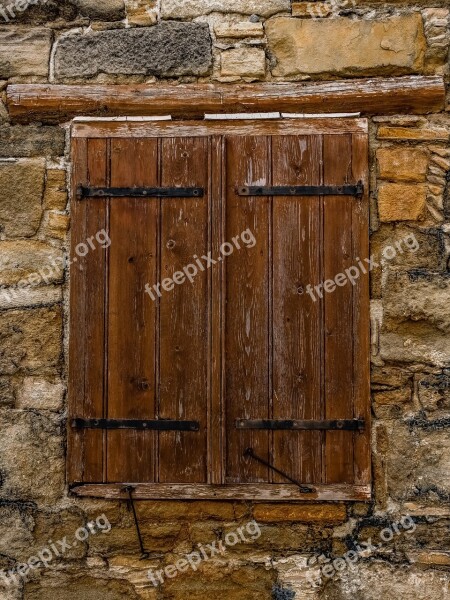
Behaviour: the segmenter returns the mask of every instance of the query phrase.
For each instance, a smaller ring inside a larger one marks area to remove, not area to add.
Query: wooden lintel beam
[[[445,102],[445,85],[442,77],[432,76],[409,76],[396,78],[379,78],[300,83],[270,83],[235,85],[194,84],[190,85],[81,85],[14,84],[7,87],[7,103],[12,121],[20,122],[42,121],[47,122],[57,122],[77,116],[142,116],[171,115],[176,118],[198,118],[208,113],[269,112],[273,111],[303,113],[359,112],[364,115],[404,113],[423,114],[443,110]]]

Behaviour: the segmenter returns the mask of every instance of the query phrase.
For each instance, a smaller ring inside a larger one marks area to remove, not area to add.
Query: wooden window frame
[[[355,484],[314,484],[315,492],[303,494],[296,485],[271,483],[207,484],[194,483],[184,484],[146,483],[87,483],[71,485],[71,492],[77,496],[124,500],[128,498],[127,485],[133,485],[133,498],[141,500],[168,499],[191,500],[212,500],[295,501],[367,501],[371,500],[370,427],[370,400],[361,398],[360,412],[366,422],[366,434],[360,450],[366,453],[364,472],[359,473]],[[193,137],[233,134],[252,136],[282,134],[360,134],[366,141],[359,146],[363,155],[358,161],[359,177],[364,183],[364,196],[360,203],[367,215],[362,219],[368,223],[368,123],[366,119],[350,119],[314,118],[308,119],[271,120],[215,121],[194,122],[186,121],[137,122],[133,121],[97,121],[77,122],[72,125],[72,139],[98,138]],[[361,345],[363,357],[361,364],[361,377],[367,393],[369,389],[369,326],[366,331],[361,332]],[[74,414],[70,391],[73,380],[69,384],[69,413]],[[368,314],[369,296],[367,286],[367,297],[363,298],[364,308]],[[217,423],[212,419],[210,410],[209,427],[217,427]],[[74,185],[72,185],[72,202],[76,202]],[[368,248],[368,229],[367,225],[367,243]],[[69,454],[69,467],[71,458]]]

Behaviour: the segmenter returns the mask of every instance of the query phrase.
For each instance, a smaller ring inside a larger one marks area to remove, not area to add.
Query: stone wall
[[[450,456],[450,112],[415,117],[409,114],[371,118],[371,250],[381,263],[371,276],[374,501],[370,504],[275,505],[245,502],[146,502],[138,505],[144,540],[152,555],[141,562],[132,517],[124,503],[70,498],[65,485],[65,466],[67,274],[60,263],[67,251],[70,210],[68,203],[68,124],[11,124],[4,102],[7,83],[90,83],[219,82],[290,81],[413,74],[441,74],[449,81],[450,24],[447,0],[358,0],[290,4],[289,0],[16,0],[0,0],[0,551],[0,568],[10,570],[64,536],[72,541],[77,530],[104,513],[112,526],[110,533],[97,532],[54,559],[49,569],[39,568],[9,585],[0,578],[0,600],[106,599],[197,600],[213,597],[239,600],[307,598],[317,600],[424,598],[449,598]],[[156,588],[147,577],[147,570],[164,568],[200,545],[211,543],[256,518],[262,534],[251,545],[241,544]],[[407,514],[414,519],[414,531],[398,530],[391,540],[360,557],[353,571],[343,568],[340,577],[322,577],[322,584],[312,587],[305,561],[322,554],[336,558],[369,540],[380,540],[380,534]],[[34,286],[24,285],[23,279],[43,269]]]

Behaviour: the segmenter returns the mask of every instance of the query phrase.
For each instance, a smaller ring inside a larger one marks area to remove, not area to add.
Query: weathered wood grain
[[[171,115],[175,117],[201,118],[204,113],[227,113],[275,111],[301,113],[359,112],[364,115],[403,113],[423,114],[443,110],[445,101],[445,88],[443,78],[439,76],[408,76],[396,78],[353,79],[346,81],[295,83],[275,83],[237,85],[233,86],[208,84],[186,85],[82,85],[13,84],[7,87],[7,104],[12,119],[16,121],[59,121],[79,115],[94,115],[103,116],[126,115],[132,116]]]
[[[105,498],[115,500],[126,500],[128,496],[123,487],[134,485],[133,498],[137,500],[179,499],[202,500],[225,500],[284,501],[288,502],[297,501],[367,501],[371,499],[371,489],[369,485],[327,484],[317,484],[315,493],[302,494],[295,485],[287,484],[250,484],[228,485],[187,484],[183,485],[153,484],[141,484],[126,483],[122,484],[100,484],[76,485],[71,488],[71,493],[81,497],[90,497]]]

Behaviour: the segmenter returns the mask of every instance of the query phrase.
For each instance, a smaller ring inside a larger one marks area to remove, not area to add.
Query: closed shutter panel
[[[207,272],[199,273],[193,286],[188,283],[162,295],[157,303],[145,294],[145,288],[183,268],[192,255],[208,254],[208,140],[203,138],[141,139],[114,138],[109,140],[77,140],[74,149],[77,185],[121,188],[146,187],[204,187],[203,198],[86,198],[74,201],[72,240],[71,301],[71,382],[72,416],[88,419],[194,421],[198,423],[198,431],[146,431],[135,429],[74,429],[69,435],[70,480],[81,482],[206,482],[207,438],[207,380],[209,320]],[[109,233],[110,248],[92,250],[83,257],[78,256],[76,249],[103,229]]]
[[[370,481],[368,276],[358,267],[368,254],[367,135],[365,121],[310,122],[244,125],[240,124],[175,124],[79,126],[74,142],[74,186],[202,188],[202,197],[86,198],[73,201],[71,289],[71,345],[70,378],[71,416],[86,419],[196,422],[197,431],[69,428],[69,480],[77,484],[135,483],[142,497],[266,498],[283,499],[302,497],[292,481],[315,486],[304,499],[365,499]],[[208,268],[198,269],[194,281],[173,286],[152,301],[144,291],[207,254],[218,260],[221,245],[239,237],[240,247]],[[108,231],[112,246],[78,257],[75,248],[102,228]],[[317,286],[356,265],[362,276],[327,293]],[[342,185],[352,186],[363,180],[364,196],[338,190]],[[284,192],[244,192],[239,188],[287,187]],[[247,245],[240,235],[248,229],[256,243]],[[365,421],[363,430],[355,430],[355,420]],[[295,185],[305,190],[291,193]]]
[[[339,185],[357,181],[364,176],[365,146],[361,136],[334,135],[231,137],[226,141],[227,187],[226,209],[228,234],[250,228],[258,241],[252,254],[234,253],[226,263],[226,336],[227,482],[283,482],[283,478],[266,466],[243,455],[249,446],[257,455],[298,481],[324,484],[353,483],[368,475],[367,447],[361,447],[361,433],[352,431],[304,431],[257,429],[235,429],[236,420],[340,420],[367,419],[365,405],[368,392],[367,312],[367,276],[335,289],[332,293],[315,292],[315,301],[306,291],[308,284],[316,285],[346,270],[368,255],[367,240],[367,212],[362,201],[350,196],[271,196],[240,197],[236,191],[242,185],[264,186]]]

